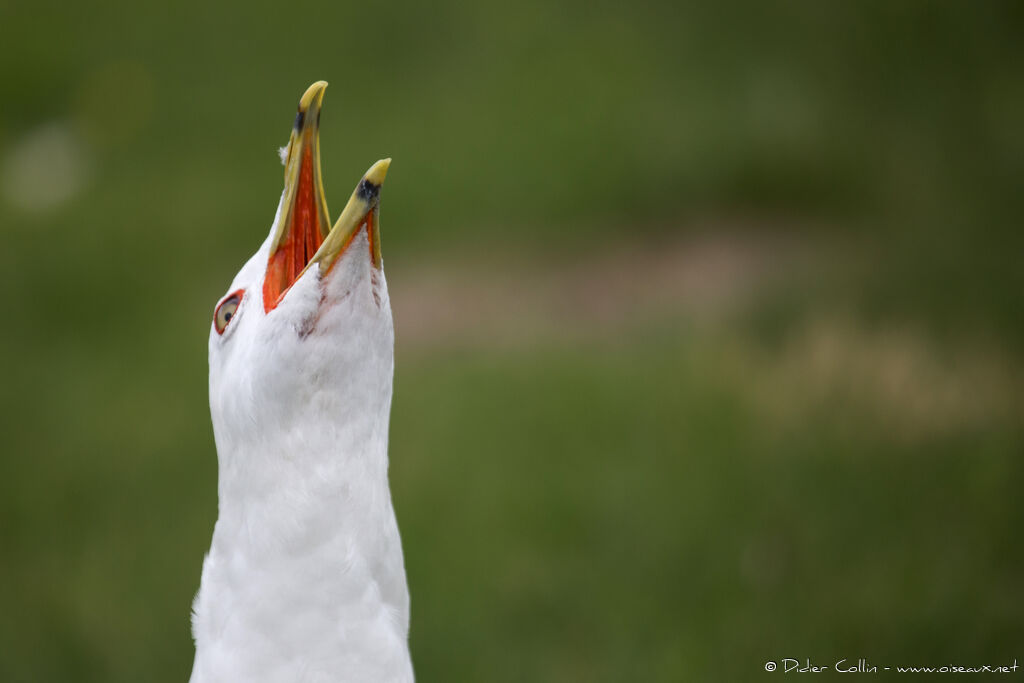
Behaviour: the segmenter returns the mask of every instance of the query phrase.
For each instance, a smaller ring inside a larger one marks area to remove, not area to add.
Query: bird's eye
[[[238,290],[227,297],[219,303],[215,311],[214,318],[214,323],[218,334],[223,334],[227,326],[235,315],[244,294],[244,290]]]

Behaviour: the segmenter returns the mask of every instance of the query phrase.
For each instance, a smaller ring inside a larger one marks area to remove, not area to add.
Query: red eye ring
[[[214,313],[214,325],[218,334],[222,335],[230,322],[235,316],[238,308],[241,303],[245,293],[245,289],[240,289],[225,297],[217,306]]]

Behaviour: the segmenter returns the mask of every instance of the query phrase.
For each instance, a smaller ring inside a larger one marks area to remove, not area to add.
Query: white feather
[[[401,545],[389,491],[387,447],[393,366],[393,328],[386,280],[370,266],[365,230],[357,236],[326,278],[311,267],[268,315],[263,312],[262,285],[271,237],[239,272],[227,292],[245,288],[243,300],[223,335],[210,332],[210,401],[219,465],[219,514],[193,610],[193,632],[197,648],[191,683],[334,681],[413,681],[408,645],[409,601]]]

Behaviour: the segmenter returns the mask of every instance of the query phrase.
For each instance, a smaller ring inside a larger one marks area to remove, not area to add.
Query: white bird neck
[[[219,465],[219,515],[194,607],[193,630],[197,646],[192,683],[298,681],[411,681],[413,677],[407,642],[409,600],[400,540],[388,486],[387,436],[391,397],[392,360],[389,314],[383,323],[388,327],[388,343],[317,353],[316,344],[336,344],[330,335],[298,342],[294,332],[277,336],[310,359],[284,372],[254,378],[244,392],[237,387],[224,391],[228,380],[211,372],[211,402]],[[275,349],[289,358],[290,349]]]
[[[325,424],[322,417],[295,421],[287,430],[275,431],[259,439],[221,445],[218,438],[218,520],[211,550],[248,555],[250,560],[259,563],[272,562],[276,556],[301,557],[303,551],[344,537],[354,549],[372,552],[373,547],[360,549],[367,536],[384,531],[381,517],[392,515],[387,474],[387,417],[359,411],[339,423]],[[309,412],[320,415],[329,414],[329,407],[312,405]]]

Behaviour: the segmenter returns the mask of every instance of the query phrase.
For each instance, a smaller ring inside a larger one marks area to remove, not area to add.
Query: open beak
[[[369,245],[369,257],[375,268],[381,268],[380,235],[378,212],[379,192],[391,160],[380,160],[370,168],[356,187],[337,222],[331,228],[321,175],[319,141],[320,110],[327,82],[319,81],[309,87],[300,100],[286,155],[285,166],[285,193],[280,218],[271,244],[263,288],[264,309],[268,313],[276,307],[294,282],[314,263],[318,263],[322,274],[326,275],[338,258],[349,246],[362,227],[366,226]]]

